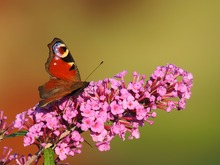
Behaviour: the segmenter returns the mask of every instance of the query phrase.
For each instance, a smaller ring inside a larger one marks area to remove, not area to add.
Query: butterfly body
[[[45,65],[46,71],[51,75],[50,80],[43,85],[38,88],[41,100],[39,103],[39,106],[43,107],[52,102],[56,100],[58,100],[64,96],[75,92],[84,88],[88,85],[88,82],[82,81],[81,80],[78,68],[69,50],[62,40],[58,39],[59,38],[54,38],[52,42],[48,44],[49,50],[49,56]]]

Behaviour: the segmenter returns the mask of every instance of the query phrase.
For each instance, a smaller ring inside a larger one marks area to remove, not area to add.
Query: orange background
[[[44,64],[48,56],[47,44],[51,42],[54,37],[58,37],[65,41],[77,63],[83,80],[104,59],[104,64],[90,77],[89,81],[111,77],[124,69],[128,70],[127,82],[131,77],[131,73],[135,70],[140,73],[149,76],[158,65],[165,65],[169,63],[173,63],[193,73],[194,77],[193,97],[189,100],[185,111],[173,111],[169,113],[159,111],[154,125],[141,128],[141,139],[123,142],[118,137],[112,141],[111,150],[107,152],[99,152],[95,147],[91,148],[85,143],[81,154],[69,159],[72,164],[100,164],[110,165],[115,163],[123,165],[144,164],[159,165],[163,164],[176,165],[207,164],[218,165],[220,161],[220,130],[219,117],[220,113],[218,103],[219,99],[220,41],[220,1],[216,0],[167,1],[159,0],[138,0],[97,0],[35,1],[22,0],[24,1],[1,0],[0,5],[0,105],[0,109],[4,110],[10,121],[14,119],[15,114],[23,111],[35,105],[39,100],[37,87],[48,80],[49,76],[45,71]],[[22,148],[22,138],[17,138],[21,140],[6,139],[7,145],[13,147],[15,151],[29,153],[34,151],[28,147]],[[91,138],[86,134],[85,139],[93,144]],[[1,141],[0,146],[1,150],[5,143]]]

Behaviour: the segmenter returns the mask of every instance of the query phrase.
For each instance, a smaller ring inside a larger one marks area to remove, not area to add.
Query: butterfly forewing
[[[49,51],[49,57],[45,65],[47,72],[53,77],[55,77],[63,80],[76,81],[80,81],[80,75],[76,64],[68,48],[65,43],[61,40],[57,38],[54,38],[52,42],[49,45],[48,43]]]

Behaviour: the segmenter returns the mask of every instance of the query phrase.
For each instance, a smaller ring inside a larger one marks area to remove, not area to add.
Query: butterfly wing
[[[47,105],[47,104],[59,99],[66,95],[67,95],[81,88],[85,88],[86,87],[88,83],[86,82],[81,81],[79,72],[74,60],[69,50],[63,41],[57,38],[53,38],[55,39],[49,44],[48,43],[49,51],[49,56],[46,63],[45,64],[46,71],[51,75],[50,80],[43,85],[38,88],[41,100],[42,99],[44,99],[39,102],[39,106],[43,107]]]
[[[70,82],[57,79],[51,78],[50,80],[43,85],[38,88],[39,90],[40,97],[44,100],[42,100],[39,102],[39,106],[43,107],[50,103],[63,97],[64,96],[74,92],[80,89],[82,89],[86,87],[87,86],[87,82],[81,82],[83,81],[74,82],[72,85]]]
[[[75,62],[68,48],[65,43],[61,40],[57,38],[54,38],[52,42],[49,45],[48,43],[49,53],[49,57],[46,63],[45,64],[46,71],[53,77],[64,80],[65,81],[81,81],[79,71]]]

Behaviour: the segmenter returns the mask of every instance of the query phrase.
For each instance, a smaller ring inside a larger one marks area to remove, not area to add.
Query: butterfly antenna
[[[85,81],[98,69],[104,62],[105,61],[101,61],[99,65],[86,77]]]

